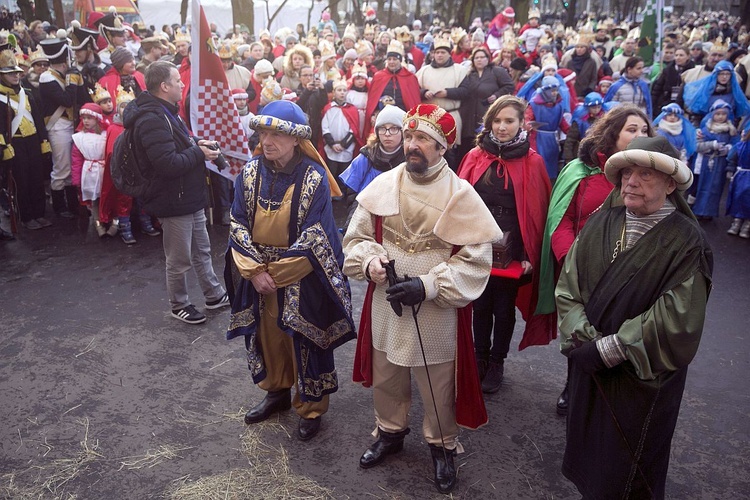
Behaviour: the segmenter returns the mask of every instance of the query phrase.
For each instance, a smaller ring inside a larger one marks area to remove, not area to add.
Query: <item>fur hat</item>
[[[658,135],[654,137],[638,137],[632,140],[625,150],[616,153],[609,158],[605,165],[605,175],[611,183],[617,185],[620,181],[620,170],[625,167],[634,166],[653,168],[669,175],[675,180],[678,190],[683,192],[689,188],[693,181],[693,174],[687,165],[679,159],[680,154],[668,141],[664,136]]]
[[[375,125],[376,128],[386,124],[396,125],[399,127],[403,127],[403,123],[406,112],[394,105],[385,105],[381,111],[377,114]]]
[[[431,104],[418,104],[407,112],[403,121],[406,129],[412,131],[421,131],[434,139],[442,146],[447,149],[455,143],[456,135],[456,124],[454,118],[441,107]]]
[[[310,139],[312,136],[312,131],[308,123],[307,117],[301,108],[296,104],[287,100],[276,100],[266,105],[262,111],[263,115],[257,115],[250,118],[249,123],[249,127],[255,130],[264,129],[277,131],[281,133],[302,139]]]

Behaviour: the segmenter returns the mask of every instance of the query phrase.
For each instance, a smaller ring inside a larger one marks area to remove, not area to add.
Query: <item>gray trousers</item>
[[[220,283],[213,269],[210,251],[210,242],[206,227],[205,211],[202,209],[194,213],[182,216],[159,218],[163,233],[163,242],[166,261],[166,280],[171,309],[176,310],[191,304],[188,295],[187,274],[191,268],[195,270],[199,283],[206,300],[213,301],[222,297],[226,291]]]

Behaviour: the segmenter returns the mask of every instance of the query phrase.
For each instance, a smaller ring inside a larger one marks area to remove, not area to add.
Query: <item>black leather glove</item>
[[[410,306],[417,305],[425,299],[425,290],[424,285],[420,278],[416,277],[411,278],[405,275],[403,281],[389,287],[386,291],[388,301],[397,301],[406,306]]]
[[[596,372],[607,368],[607,367],[600,355],[597,347],[595,341],[590,341],[586,342],[582,342],[580,346],[571,350],[569,354],[569,358],[573,363],[573,365],[578,367],[584,372],[588,374],[593,374]]]

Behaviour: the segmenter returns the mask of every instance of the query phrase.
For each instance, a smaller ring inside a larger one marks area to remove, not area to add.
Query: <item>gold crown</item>
[[[413,35],[406,26],[402,26],[394,29],[395,36],[397,40],[401,42],[402,44],[406,42],[411,42],[413,39]]]
[[[593,43],[595,35],[594,35],[593,31],[589,25],[585,25],[580,28],[576,37],[574,38],[573,43],[575,45],[584,45],[590,47]]]
[[[33,65],[35,62],[44,61],[49,62],[49,58],[44,52],[40,44],[36,51],[32,51],[29,55],[29,64]]]
[[[135,95],[133,91],[125,91],[121,85],[117,86],[116,104],[119,109],[121,104],[130,102],[135,99]]]
[[[30,64],[27,58],[23,52],[15,52],[15,56],[17,65],[19,66],[30,67]]]
[[[467,36],[467,32],[462,28],[458,27],[451,29],[450,39],[451,38],[454,44],[454,45],[458,45],[465,35],[466,36]]]
[[[433,50],[444,49],[451,53],[453,46],[450,36],[445,34],[435,38],[433,44]]]
[[[334,46],[327,40],[323,39],[319,43],[319,49],[321,53],[321,60],[325,61],[326,60],[336,55]]]
[[[558,67],[557,62],[557,61],[552,53],[550,53],[545,55],[542,59],[540,63],[543,71],[545,67],[554,67],[556,71]]]
[[[24,32],[27,28],[25,20],[20,20],[14,23],[13,31],[20,33]]]
[[[515,52],[517,46],[517,42],[512,30],[507,29],[503,32],[503,36],[502,49],[507,50]]]
[[[372,34],[374,35],[375,31],[375,28],[373,24],[367,24],[364,28],[364,33],[365,35]]]
[[[390,41],[386,51],[386,53],[396,53],[403,57],[404,55],[404,48],[402,43],[396,39]]]
[[[720,35],[714,41],[711,47],[710,52],[718,52],[727,53],[729,46],[729,39],[724,40]]]
[[[355,49],[359,57],[374,54],[373,48],[372,44],[368,41],[363,39],[358,41],[355,45]]]
[[[368,77],[367,68],[359,61],[355,61],[351,68],[351,74],[352,78],[358,76],[362,76],[366,78]]]
[[[528,19],[535,18],[540,19],[540,12],[538,8],[531,8],[529,11],[528,15]]]
[[[348,25],[347,25],[344,32],[342,36],[342,40],[345,38],[349,38],[354,41],[356,42],[359,36],[357,26],[352,23]]]
[[[175,34],[174,41],[175,44],[179,42],[184,42],[191,43],[191,37],[190,33],[186,33],[181,31],[177,31]]]
[[[218,55],[220,59],[232,59],[233,55],[232,51],[233,53],[232,47],[228,46],[230,45],[222,44],[218,49]]]
[[[93,91],[89,89],[89,93],[91,96],[94,103],[98,103],[106,99],[111,99],[111,95],[107,89],[103,87],[97,82]],[[122,88],[121,86],[118,88]]]

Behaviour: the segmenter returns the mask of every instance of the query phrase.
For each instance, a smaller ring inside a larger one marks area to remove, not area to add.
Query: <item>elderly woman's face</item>
[[[667,196],[675,190],[676,185],[671,176],[652,168],[637,166],[631,166],[621,169],[621,182],[620,193],[624,203],[628,210],[640,217],[652,214],[663,206]]]
[[[648,135],[648,124],[639,115],[630,115],[627,119],[623,127],[619,133],[616,145],[616,152],[623,151],[634,138],[643,136],[644,137]]]

